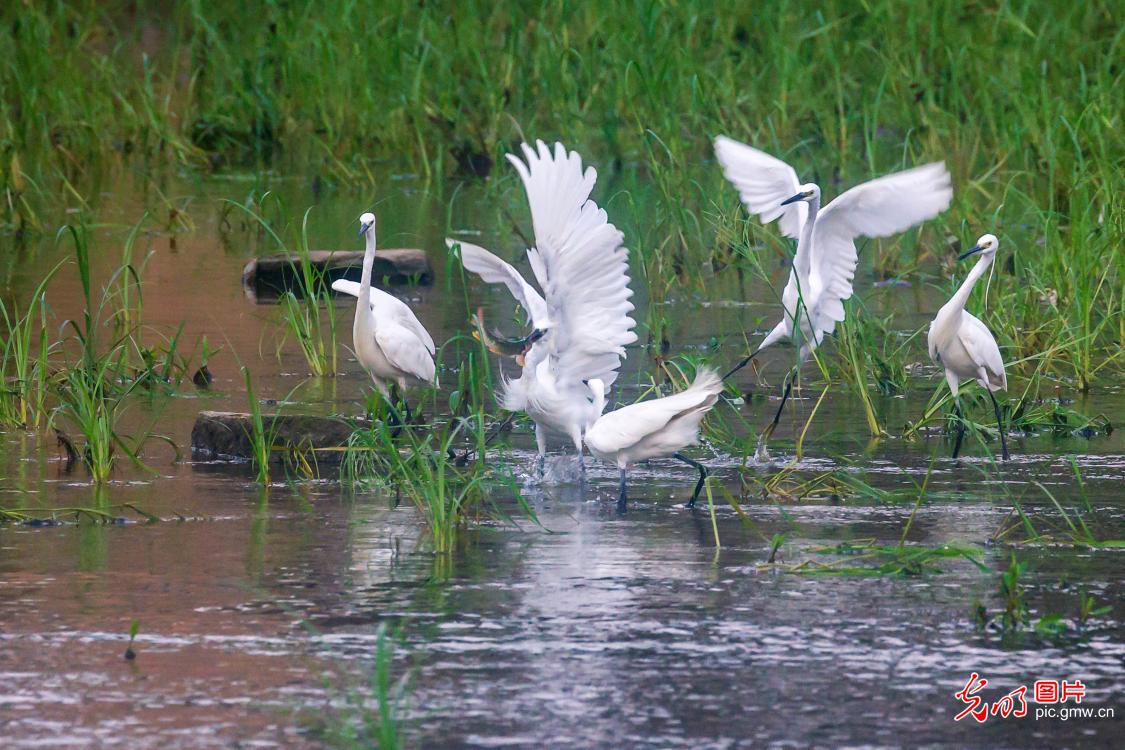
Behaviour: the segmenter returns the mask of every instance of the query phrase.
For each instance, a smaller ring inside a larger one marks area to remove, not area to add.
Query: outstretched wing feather
[[[843,302],[851,297],[858,256],[854,241],[859,236],[884,237],[901,232],[944,211],[950,204],[952,196],[951,178],[943,163],[936,162],[866,182],[843,193],[820,212],[813,227],[811,238],[810,289],[806,291],[806,303],[818,338],[833,331],[836,323],[844,319]]]
[[[794,169],[783,161],[766,153],[722,135],[715,138],[714,147],[716,156],[728,181],[736,187],[743,203],[748,211],[757,215],[764,225],[779,218],[779,228],[784,236],[798,239],[807,216],[808,206],[803,201],[783,206],[782,202],[796,194],[801,185]]]

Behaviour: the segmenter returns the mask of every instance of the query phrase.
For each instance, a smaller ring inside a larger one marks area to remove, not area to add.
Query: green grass
[[[248,367],[242,366],[241,370],[246,390],[250,419],[251,429],[248,436],[251,444],[252,456],[251,461],[255,471],[256,479],[261,484],[268,485],[270,478],[270,464],[272,437],[265,431],[260,405],[254,393],[251,375]]]
[[[819,180],[830,195],[862,178],[939,157],[952,168],[957,191],[952,210],[919,230],[863,246],[864,262],[879,276],[911,274],[949,291],[965,271],[941,271],[952,254],[946,235],[967,244],[988,229],[1004,242],[989,303],[975,302],[1013,360],[1051,345],[1059,349],[1048,371],[1082,390],[1123,366],[1119,351],[1125,341],[1121,195],[1125,193],[1120,92],[1121,9],[1113,3],[964,5],[956,2],[832,2],[818,6],[668,3],[645,0],[606,4],[519,0],[419,3],[395,0],[374,7],[338,1],[252,4],[250,9],[195,2],[136,11],[122,2],[14,5],[0,13],[1,209],[8,224],[22,228],[42,224],[46,200],[60,189],[81,197],[94,174],[129,163],[185,164],[202,170],[266,164],[313,173],[331,184],[382,184],[396,171],[414,171],[442,192],[445,178],[480,173],[522,137],[564,138],[600,167],[604,179],[626,175],[605,201],[628,235],[635,265],[656,298],[678,286],[704,290],[712,274],[752,271],[750,256],[790,253],[773,228],[743,227],[735,196],[710,158],[710,137],[724,131],[792,160],[804,177]],[[647,307],[649,339],[662,342],[666,320]],[[511,173],[498,167],[497,193],[519,191]],[[143,44],[144,29],[160,29],[159,45]],[[501,206],[485,223],[501,224]]]
[[[265,214],[266,206],[273,203],[277,216],[285,218],[289,215],[277,194],[268,192],[259,197],[253,197],[245,203],[225,201],[226,208],[240,210],[253,220],[260,231],[277,244],[278,251],[290,255],[300,289],[283,291],[280,298],[280,313],[286,335],[291,335],[297,343],[312,373],[317,376],[334,376],[337,371],[337,324],[331,288],[327,281],[326,271],[315,267],[309,261],[309,219],[313,209],[307,209],[302,216],[299,227],[289,231],[296,237],[288,243],[283,237],[286,227],[277,228]],[[284,335],[278,348],[285,343]]]
[[[48,414],[47,401],[50,371],[48,361],[52,348],[49,338],[46,287],[59,268],[57,264],[39,283],[33,291],[23,313],[14,303],[10,309],[0,298],[0,315],[3,325],[0,342],[0,424],[12,427],[38,428],[46,419]]]
[[[133,404],[145,397],[149,406],[157,405],[153,398],[175,392],[188,370],[188,359],[179,349],[183,326],[168,334],[144,325],[140,279],[146,262],[134,263],[134,247],[145,221],[145,217],[127,232],[119,264],[98,291],[91,269],[90,230],[84,223],[64,226],[58,233],[59,240],[69,238],[73,246],[73,262],[62,261],[40,279],[22,313],[17,305],[0,304],[0,422],[3,426],[53,430],[70,460],[84,463],[96,485],[107,483],[120,455],[141,466],[140,449],[152,438],[171,444],[178,457],[178,449],[172,439],[154,432],[151,424],[130,435],[123,430],[123,417]],[[80,284],[81,312],[74,318],[59,322],[53,313],[51,282],[63,268],[76,270]]]

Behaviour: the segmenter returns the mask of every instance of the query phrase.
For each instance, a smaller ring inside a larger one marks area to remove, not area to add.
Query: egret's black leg
[[[403,411],[405,415],[405,421],[407,425],[413,425],[413,416],[408,402],[404,394],[400,393],[402,405],[403,405]]]
[[[694,508],[697,500],[705,484],[707,476],[707,469],[703,464],[685,456],[677,451],[673,457],[696,468],[699,473],[699,478],[697,482],[692,496],[686,506],[690,508]]]
[[[385,391],[380,391],[386,411],[386,421],[389,426],[396,429],[395,435],[398,429],[401,425],[401,421],[397,409],[395,408],[394,393],[393,389]]]
[[[623,513],[626,509],[627,500],[626,491],[626,469],[620,469],[619,488],[619,495],[617,505],[617,511]]]
[[[1009,460],[1009,454],[1006,443],[1006,436],[1000,407],[994,395],[990,389],[986,389],[989,395],[993,405],[998,427],[1002,448],[1002,460],[1006,461]]]
[[[959,398],[955,396],[954,405],[954,414],[957,420],[955,441],[952,454],[952,458],[957,459],[965,432],[965,424]]]
[[[483,447],[489,446],[494,439],[508,426],[510,425],[515,416],[515,412],[509,412],[501,422],[497,423],[484,438]],[[474,456],[474,448],[466,448],[456,459],[457,465],[462,466],[466,465]]]
[[[724,375],[720,379],[725,380],[746,366],[761,350],[759,348],[743,359],[734,367]]]
[[[776,412],[773,420],[760,435],[756,452],[756,456],[760,459],[768,458],[767,444],[770,437],[778,425],[785,405],[790,395],[793,383],[796,376],[795,370],[787,379],[781,402]]]

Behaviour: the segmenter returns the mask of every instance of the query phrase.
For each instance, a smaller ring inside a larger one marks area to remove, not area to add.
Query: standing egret
[[[377,389],[393,408],[387,383],[396,384],[401,393],[408,422],[410,414],[404,391],[408,383],[433,383],[435,378],[435,345],[432,338],[407,305],[392,295],[371,286],[372,269],[376,247],[375,215],[365,212],[360,218],[360,236],[365,237],[366,244],[360,283],[338,279],[331,284],[333,289],[357,297],[353,328],[353,346],[358,361],[370,374]]]
[[[951,177],[941,161],[878,178],[848,189],[821,210],[821,189],[814,183],[800,184],[795,169],[781,160],[721,135],[715,139],[715,153],[727,179],[737,188],[748,211],[758,215],[763,224],[778,220],[782,234],[799,241],[788,282],[782,294],[783,318],[751,353],[723,376],[724,381],[747,364],[763,350],[786,337],[799,346],[798,364],[787,378],[783,396],[775,417],[759,438],[757,454],[760,459],[768,457],[766,443],[777,425],[800,365],[845,316],[843,302],[851,297],[858,256],[854,241],[858,236],[885,237],[903,231],[946,210],[952,199]]]
[[[977,253],[981,256],[953,297],[939,310],[928,330],[928,347],[930,356],[934,363],[944,368],[946,379],[953,396],[955,413],[958,419],[958,429],[952,457],[958,456],[965,429],[958,393],[961,380],[975,380],[986,390],[993,404],[1002,446],[1002,460],[1009,459],[1000,407],[992,392],[1006,389],[1006,377],[1005,366],[995,339],[987,327],[977,318],[964,309],[971,291],[990,266],[998,250],[998,240],[992,233],[981,236],[972,248],[958,257],[959,261]]]
[[[524,352],[521,377],[504,381],[501,403],[509,412],[525,411],[535,423],[539,470],[542,474],[549,432],[570,439],[582,460],[582,433],[598,416],[585,381],[599,379],[607,389],[616,378],[627,345],[636,340],[629,283],[627,250],[623,245],[623,235],[589,197],[597,177],[593,167],[583,169],[580,155],[556,143],[553,152],[540,140],[536,150],[522,143],[524,161],[511,154],[506,157],[521,177],[530,205],[536,247],[527,250],[527,257],[543,295],[512,266],[479,246],[449,239],[448,246],[459,245],[463,266],[489,283],[504,283],[530,317],[534,330],[523,342]]]
[[[683,455],[681,450],[698,442],[699,426],[704,416],[714,405],[723,389],[723,382],[715,370],[701,368],[690,387],[678,393],[629,405],[600,416],[586,431],[585,443],[595,457],[617,466],[620,472],[619,509],[624,510],[626,503],[626,476],[628,467],[638,462],[657,457],[673,457],[696,468],[700,475],[687,507],[693,507],[705,483],[707,472],[702,464]],[[590,379],[589,384],[596,413],[600,414],[605,404],[605,386],[599,379]]]

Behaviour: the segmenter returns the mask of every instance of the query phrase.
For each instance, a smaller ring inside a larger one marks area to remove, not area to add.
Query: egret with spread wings
[[[431,336],[406,304],[390,294],[372,287],[371,280],[376,247],[375,215],[365,212],[360,218],[360,236],[365,237],[365,252],[360,283],[344,280],[333,281],[332,289],[357,297],[353,328],[353,347],[358,360],[371,376],[376,387],[387,401],[393,406],[387,383],[395,384],[403,392],[408,384],[435,382],[435,345]],[[404,391],[402,397],[408,421],[410,414]]]
[[[777,220],[782,234],[797,240],[797,249],[788,281],[782,293],[783,318],[765,337],[757,348],[724,376],[724,380],[745,366],[764,349],[786,338],[799,346],[798,367],[846,315],[842,304],[854,293],[852,284],[858,261],[856,237],[887,237],[938,215],[949,206],[952,196],[951,179],[943,163],[939,162],[881,177],[851,188],[821,209],[821,189],[814,183],[801,184],[794,169],[781,160],[724,136],[715,138],[715,153],[726,177],[738,190],[744,206],[765,224]],[[782,400],[772,423],[763,431],[758,444],[758,458],[767,458],[766,443],[778,423],[797,369],[787,379]]]
[[[549,433],[570,439],[581,459],[585,429],[599,416],[586,381],[598,379],[608,388],[616,379],[626,346],[636,340],[628,275],[628,255],[621,232],[608,221],[606,213],[589,198],[597,178],[593,167],[582,168],[581,156],[557,143],[552,150],[540,140],[535,148],[522,144],[524,160],[510,154],[506,157],[519,174],[528,197],[536,246],[526,251],[538,290],[512,266],[481,247],[457,240],[446,240],[449,247],[459,246],[463,266],[487,282],[504,284],[530,317],[534,331],[527,338],[520,378],[504,381],[501,403],[506,410],[526,412],[535,423],[540,472],[542,471]]]

